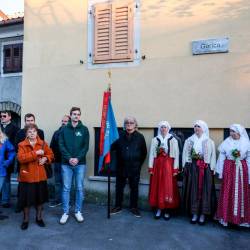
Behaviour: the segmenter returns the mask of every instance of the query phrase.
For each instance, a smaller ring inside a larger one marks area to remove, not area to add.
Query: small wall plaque
[[[229,50],[229,38],[220,38],[218,39],[212,39],[193,41],[192,44],[192,51],[193,55],[207,54],[214,53],[227,53]]]

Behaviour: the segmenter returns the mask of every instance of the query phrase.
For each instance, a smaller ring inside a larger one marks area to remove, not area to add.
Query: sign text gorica
[[[205,54],[214,53],[225,53],[229,51],[229,38],[220,38],[218,39],[212,39],[193,41],[192,44],[192,51],[193,55]]]

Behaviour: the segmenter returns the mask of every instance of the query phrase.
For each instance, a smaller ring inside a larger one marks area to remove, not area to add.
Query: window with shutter
[[[126,3],[106,3],[98,4],[94,5],[94,40],[93,63],[97,64],[101,63],[124,62],[133,61],[133,5],[125,2]]]
[[[3,50],[3,72],[4,74],[13,73],[17,73],[22,72],[22,66],[23,44],[12,44],[8,45],[4,45]]]

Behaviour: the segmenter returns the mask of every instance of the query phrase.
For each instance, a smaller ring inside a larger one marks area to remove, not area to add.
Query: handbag
[[[49,179],[53,177],[53,172],[51,164],[47,163],[46,163],[43,165],[46,173],[47,178]],[[42,149],[43,150],[44,150],[45,142],[43,142]]]

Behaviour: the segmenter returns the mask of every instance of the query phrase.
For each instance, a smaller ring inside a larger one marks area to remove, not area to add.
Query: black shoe
[[[193,214],[192,219],[190,221],[191,224],[196,224],[198,222],[198,218],[199,218],[197,215]]]
[[[170,220],[171,217],[169,213],[165,213],[163,217],[165,221],[166,219],[166,221]]]
[[[24,230],[26,230],[28,228],[29,224],[29,222],[27,222],[23,221],[21,225],[21,229]]]
[[[36,217],[36,224],[40,227],[45,227],[45,224],[43,220],[41,218],[39,221]]]
[[[154,220],[155,219],[157,220],[161,218],[161,215],[159,216],[155,214],[154,216]]]
[[[111,209],[110,214],[116,214],[121,212],[122,210],[122,208],[120,207],[115,207]]]
[[[161,218],[161,215],[162,213],[161,210],[159,214],[157,209],[154,216],[154,217],[156,220]]]
[[[140,211],[136,208],[131,208],[130,211],[134,216],[139,218],[140,216],[141,218],[141,214]]]
[[[12,206],[8,203],[5,203],[1,205],[3,206],[1,207],[6,208],[10,208]]]
[[[0,220],[8,219],[9,217],[10,216],[4,215],[0,215]]]

